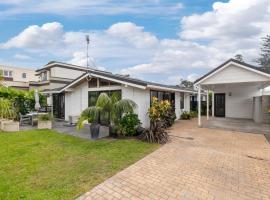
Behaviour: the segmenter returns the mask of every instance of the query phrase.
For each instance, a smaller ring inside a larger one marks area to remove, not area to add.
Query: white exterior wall
[[[269,81],[269,78],[263,75],[258,74],[243,68],[235,66],[232,63],[231,65],[220,71],[208,78],[200,84],[218,84],[231,83],[229,84],[236,83],[255,82]]]
[[[235,84],[231,84],[229,85],[224,85],[219,87],[214,90],[215,94],[218,93],[225,93],[225,117],[234,118],[238,118],[253,119],[253,97],[258,95],[259,91],[258,86],[251,85]],[[231,93],[231,96],[229,96],[229,93]]]
[[[73,90],[74,91],[65,93],[65,120],[68,120],[69,116],[79,116],[82,111],[88,107],[88,86],[87,82],[85,82],[75,88],[73,88]]]
[[[146,89],[146,90],[124,85],[120,86],[103,87],[97,88],[88,88],[87,81],[77,87],[72,89],[72,92],[67,92],[65,95],[65,118],[67,121],[69,116],[79,116],[84,109],[88,107],[88,91],[93,91],[116,90],[122,90],[122,99],[130,99],[134,101],[138,106],[135,111],[138,115],[143,127],[150,127],[150,121],[147,113],[150,106],[150,89]],[[177,118],[179,119],[182,111],[180,109],[180,93],[176,91],[175,96],[175,110]],[[189,93],[185,93],[185,97],[184,104],[185,102],[184,111],[190,111],[190,97]]]
[[[175,109],[176,119],[179,119],[182,113],[181,109],[180,108],[180,92],[175,92]]]
[[[138,107],[135,111],[138,115],[138,116],[144,127],[149,127],[150,122],[147,113],[148,109],[150,106],[150,91],[148,90],[144,90],[131,87],[127,87],[123,86],[122,87],[116,86],[108,87],[92,88],[88,88],[88,86],[87,82],[86,82],[73,89],[74,90],[71,92],[67,92],[65,95],[65,120],[68,120],[69,115],[70,116],[79,116],[82,111],[88,107],[88,91],[95,91],[114,90],[118,90],[118,89],[122,90],[122,98],[130,99],[134,101],[138,106]]]
[[[56,77],[70,79],[74,79],[78,77],[84,73],[86,72],[77,70],[69,69],[61,67],[52,67],[50,70],[50,76],[52,77]]]
[[[184,98],[184,109],[185,111],[190,112],[190,93],[185,93]]]
[[[149,89],[145,90],[132,87],[128,86],[127,87],[123,86],[122,89],[122,98],[129,99],[133,100],[138,106],[137,110],[136,108],[136,113],[137,113],[139,118],[141,122],[143,127],[148,127],[150,126],[150,122],[149,118],[147,114],[148,110],[150,107],[150,91]]]

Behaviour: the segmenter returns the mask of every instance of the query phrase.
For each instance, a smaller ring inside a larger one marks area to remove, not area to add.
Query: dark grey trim
[[[59,67],[67,69],[71,69],[81,71],[85,71],[89,70],[85,67],[85,69],[81,69],[84,67],[74,65],[68,64],[57,62],[56,61],[55,64],[51,66],[46,66],[46,64],[43,68],[35,70],[37,71],[35,72],[41,72],[54,67]],[[48,63],[47,65],[55,63],[53,61],[52,63]],[[70,65],[71,66],[64,66],[66,65]],[[65,64],[65,65],[61,65],[61,64]]]

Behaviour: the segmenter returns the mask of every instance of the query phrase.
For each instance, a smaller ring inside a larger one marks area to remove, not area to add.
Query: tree
[[[113,94],[110,98],[106,93],[101,93],[98,98],[95,106],[92,106],[85,109],[81,114],[78,121],[77,128],[80,129],[83,127],[83,123],[86,119],[90,123],[101,123],[105,122],[109,123],[106,125],[118,125],[124,114],[129,113],[133,113],[133,111],[137,106],[135,102],[131,100],[127,99],[120,99],[114,95]]]
[[[235,57],[235,59],[239,61],[240,62],[244,62],[243,56],[240,54],[236,54]]]
[[[181,80],[180,86],[182,86],[188,88],[193,88],[193,84],[194,86],[193,82],[186,80]]]
[[[260,56],[256,61],[258,64],[266,69],[270,69],[270,35],[266,35],[266,36],[262,38],[261,51]]]

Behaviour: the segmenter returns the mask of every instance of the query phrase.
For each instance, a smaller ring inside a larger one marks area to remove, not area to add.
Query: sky
[[[181,79],[193,81],[220,64],[238,54],[242,54],[246,62],[257,65],[254,61],[259,56],[261,38],[270,33],[270,0],[225,0],[221,1],[209,0],[116,0],[0,0],[0,64],[27,67],[37,69],[54,60],[78,65],[86,66],[86,48],[85,35],[90,35],[89,53],[90,57],[90,66],[120,74],[128,74],[136,78],[173,85],[179,83]]]

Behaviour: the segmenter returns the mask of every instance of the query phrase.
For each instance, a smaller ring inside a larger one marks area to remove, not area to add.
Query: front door
[[[64,119],[65,117],[65,94],[61,93],[59,94],[53,94],[53,109],[54,117],[61,119]]]
[[[214,94],[214,98],[215,102],[214,101],[215,107],[215,116],[218,117],[225,117],[225,93],[216,93],[218,94]]]

